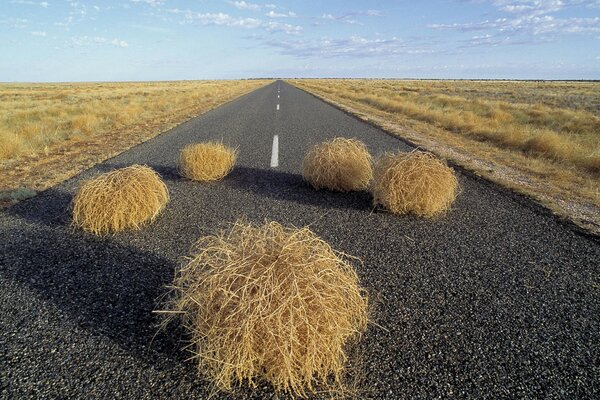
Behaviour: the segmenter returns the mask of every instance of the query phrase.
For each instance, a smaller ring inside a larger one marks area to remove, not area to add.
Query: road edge
[[[546,205],[532,194],[527,192],[505,186],[484,175],[479,174],[478,171],[469,168],[460,164],[455,160],[442,157],[436,152],[414,143],[408,139],[400,135],[389,131],[381,124],[373,118],[364,117],[350,108],[297,86],[286,80],[284,82],[290,85],[333,107],[351,117],[369,125],[379,130],[387,135],[397,139],[414,148],[420,148],[428,151],[447,161],[449,165],[458,170],[463,174],[477,181],[492,187],[510,196],[522,205],[529,207],[542,214],[551,217],[561,224],[567,227],[576,233],[600,243],[600,226],[582,223],[573,218],[567,213],[559,213]]]

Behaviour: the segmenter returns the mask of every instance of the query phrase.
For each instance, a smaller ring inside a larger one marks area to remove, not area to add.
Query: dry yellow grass
[[[203,237],[198,241],[188,264],[180,270],[174,282],[174,296],[166,311],[170,318],[181,317],[190,335],[199,371],[213,381],[218,388],[229,392],[243,382],[255,386],[258,381],[267,381],[278,391],[303,396],[319,387],[336,391],[343,388],[343,373],[347,358],[345,347],[350,339],[357,338],[367,327],[367,297],[347,256],[336,251],[307,228],[299,229],[286,228],[275,222],[254,226],[238,221],[231,229],[216,236]]]
[[[10,191],[25,187],[39,191],[61,182],[96,164],[155,136],[186,120],[270,82],[266,80],[238,80],[234,81],[192,81],[104,83],[0,84],[0,176],[0,191]]]
[[[372,159],[365,144],[358,140],[338,137],[313,146],[307,153],[302,163],[302,174],[305,180],[317,189],[326,189],[344,192],[367,189],[373,175],[372,166]]]
[[[172,82],[41,84],[0,84],[0,161],[7,160],[46,151],[48,146],[62,143],[67,140],[77,140],[93,136],[100,136],[112,130],[145,123],[154,119],[171,119],[175,115],[228,99],[264,84],[267,81],[178,81]]]
[[[202,182],[222,180],[234,167],[237,156],[237,151],[221,143],[215,142],[209,142],[207,143],[201,143],[191,144],[187,146],[180,152],[179,163],[179,170],[181,175],[189,179]]]
[[[325,81],[296,81],[301,86],[317,92],[336,96],[353,102],[360,103],[391,113],[399,114],[434,125],[464,136],[468,139],[489,142],[502,147],[545,158],[579,168],[587,172],[600,173],[600,134],[600,117],[587,109],[561,108],[539,103],[518,103],[484,98],[481,94],[473,95],[479,90],[495,88],[499,91],[508,87],[515,91],[520,89],[522,96],[529,96],[533,99],[548,99],[539,94],[542,90],[531,87],[531,83],[465,83],[414,81],[345,80]],[[560,88],[578,88],[577,84],[549,84],[545,96],[560,95]],[[582,90],[596,90],[600,93],[600,84],[584,84]],[[600,95],[585,92],[587,101],[600,101]],[[451,92],[451,87],[455,95],[441,94]]]
[[[370,80],[363,79],[333,80],[292,80],[296,85],[382,127],[491,180],[535,198],[557,213],[592,231],[600,232],[600,113],[600,82],[544,82]]]
[[[143,224],[151,221],[162,211],[169,199],[168,189],[155,171],[146,166],[133,165],[128,167],[106,173],[85,181],[81,186],[73,201],[73,209],[72,222],[75,226],[97,235],[103,235],[129,229],[137,229]]]

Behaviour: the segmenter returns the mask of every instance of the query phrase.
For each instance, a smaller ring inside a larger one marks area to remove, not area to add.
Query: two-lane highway
[[[579,234],[528,200],[485,182],[460,173],[462,192],[448,215],[432,220],[373,211],[368,192],[343,194],[312,190],[299,176],[303,155],[314,143],[337,136],[355,137],[365,142],[375,157],[387,150],[410,150],[403,142],[334,108],[283,81],[276,81],[169,131],[0,214],[0,398],[206,398],[211,387],[197,375],[184,350],[185,334],[175,325],[156,335],[158,319],[152,312],[192,244],[200,236],[212,233],[241,217],[259,224],[269,219],[296,226],[308,226],[338,249],[362,258],[356,269],[374,304],[373,323],[358,346],[351,365],[360,378],[361,398],[595,398],[599,392],[600,303],[598,297],[600,246],[598,241]],[[148,164],[163,175],[173,199],[155,223],[139,231],[98,238],[70,229],[69,203],[80,182],[93,174],[134,163]],[[206,140],[222,140],[240,150],[235,170],[222,182],[201,184],[181,179],[176,172],[177,154],[186,144]],[[261,399],[275,396],[266,384],[254,390],[243,389],[239,397]]]

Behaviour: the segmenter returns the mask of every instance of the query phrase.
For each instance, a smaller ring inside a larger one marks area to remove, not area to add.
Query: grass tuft
[[[146,166],[133,165],[128,167],[109,172],[88,180],[84,182],[73,200],[73,225],[97,235],[103,235],[128,229],[139,229],[142,224],[153,220],[167,204],[169,197],[167,188],[155,171]]]
[[[312,147],[305,156],[302,167],[302,174],[305,180],[311,184],[315,189],[326,189],[343,192],[367,189],[373,176],[372,159],[365,144],[358,140],[338,137],[328,141],[323,142]]]
[[[307,228],[292,229],[273,222],[258,227],[238,221],[227,232],[201,238],[196,244],[188,264],[179,271],[174,282],[174,296],[166,312],[169,318],[180,317],[190,334],[198,370],[207,376],[220,390],[231,391],[236,385],[246,383],[254,387],[258,381],[267,381],[279,392],[287,392],[300,397],[315,391],[315,386],[336,390],[343,390],[343,374],[347,358],[345,347],[349,340],[358,337],[367,327],[367,297],[347,256],[336,251]]]
[[[200,143],[188,145],[181,151],[179,161],[179,170],[182,176],[192,180],[205,182],[208,181],[215,181],[223,179],[234,167],[237,156],[237,151],[221,143],[212,142]]]
[[[454,171],[442,161],[430,153],[419,151],[413,151],[409,153],[385,154],[377,161],[375,168],[373,190],[374,204],[383,206],[394,214],[407,214],[411,213],[419,216],[430,217],[446,212],[457,196],[459,185]]]
[[[11,190],[0,190],[0,202],[6,201],[7,202],[16,202],[31,198],[37,195],[37,191],[24,187]]]

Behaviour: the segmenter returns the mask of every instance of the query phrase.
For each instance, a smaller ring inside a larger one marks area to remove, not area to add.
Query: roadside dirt
[[[490,161],[458,148],[452,147],[434,140],[406,126],[391,121],[384,116],[364,112],[310,91],[309,93],[345,112],[401,138],[414,146],[428,150],[466,170],[485,179],[501,185],[530,198],[539,203],[561,218],[573,223],[585,231],[600,237],[600,208],[594,204],[571,197],[569,191],[558,188],[548,189],[548,183],[538,177],[533,177],[509,165],[504,165]]]

